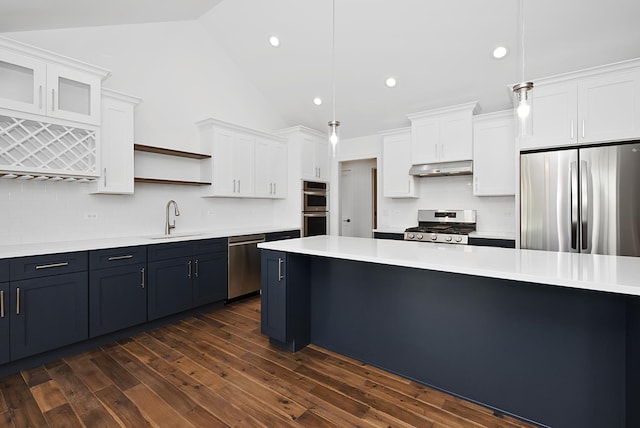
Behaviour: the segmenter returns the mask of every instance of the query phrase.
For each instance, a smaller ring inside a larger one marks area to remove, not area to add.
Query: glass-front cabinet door
[[[0,107],[18,111],[37,114],[85,123],[99,125],[100,115],[100,94],[101,80],[98,76],[58,64],[49,64],[29,57],[0,50]]]
[[[13,53],[0,50],[0,107],[32,113],[39,114],[45,114],[45,102],[46,64],[40,61]]]
[[[99,125],[100,116],[100,78],[66,67],[50,63],[47,67],[47,107],[48,115],[60,118]]]

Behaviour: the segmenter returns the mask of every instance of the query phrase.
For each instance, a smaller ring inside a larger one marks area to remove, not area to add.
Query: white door
[[[340,236],[354,236],[353,231],[353,204],[354,198],[353,177],[352,170],[348,169],[341,170],[340,185],[340,217],[341,221],[340,228]]]

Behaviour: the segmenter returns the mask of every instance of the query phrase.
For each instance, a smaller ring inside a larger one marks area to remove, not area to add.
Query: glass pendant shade
[[[518,132],[519,136],[532,136],[532,116],[531,112],[533,92],[532,93],[533,86],[533,82],[524,82],[514,86],[513,89],[515,95],[514,106],[518,123]]]
[[[339,125],[340,127],[340,122],[338,121],[333,120],[328,122],[331,132],[330,130],[330,135],[329,140],[332,146],[332,151],[334,155],[335,155],[337,143],[339,142],[338,127]]]

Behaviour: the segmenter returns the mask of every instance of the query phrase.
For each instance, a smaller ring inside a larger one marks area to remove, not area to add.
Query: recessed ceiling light
[[[391,77],[390,77],[386,79],[385,84],[387,87],[391,88],[396,86],[397,82],[395,78]]]
[[[494,59],[501,59],[505,57],[508,53],[508,49],[506,47],[502,46],[499,46],[494,49],[492,54]]]
[[[269,44],[273,47],[278,47],[280,43],[280,41],[278,37],[274,35],[273,35],[269,37]]]
[[[321,98],[317,97],[316,96],[313,100],[313,102],[316,106],[320,106],[322,103],[323,102]]]

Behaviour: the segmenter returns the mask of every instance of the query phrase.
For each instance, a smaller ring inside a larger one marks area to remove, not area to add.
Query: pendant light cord
[[[332,64],[331,68],[332,88],[332,118],[335,123],[335,62],[335,15],[336,17],[335,10],[335,0],[333,0],[332,5]]]
[[[519,0],[518,8],[520,29],[521,55],[521,61],[522,59],[521,68],[521,82],[525,82],[525,21],[524,4],[524,0]]]

